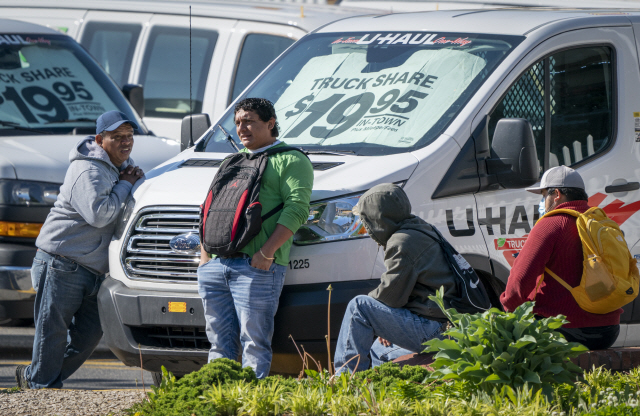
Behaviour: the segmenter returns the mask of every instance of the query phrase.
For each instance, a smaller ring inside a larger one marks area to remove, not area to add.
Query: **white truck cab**
[[[33,318],[33,299],[35,293],[31,286],[30,268],[36,251],[35,240],[57,196],[69,164],[69,152],[84,136],[95,134],[95,119],[106,111],[119,110],[138,123],[140,130],[136,132],[132,158],[146,171],[179,153],[179,145],[174,141],[152,136],[133,108],[113,81],[80,45],[70,37],[52,29],[29,23],[0,19],[0,324],[13,324]]]
[[[495,307],[505,286],[514,260],[537,219],[540,197],[523,189],[537,182],[546,169],[559,165],[573,166],[584,177],[591,204],[601,207],[622,226],[633,255],[640,257],[640,168],[640,73],[638,56],[640,12],[591,10],[486,10],[478,11],[448,11],[351,18],[329,24],[303,37],[265,70],[239,97],[266,97],[275,103],[283,142],[308,150],[316,174],[308,222],[296,233],[273,336],[274,371],[284,371],[287,354],[296,353],[290,335],[311,354],[326,352],[327,285],[333,288],[331,313],[332,341],[336,336],[347,301],[375,287],[384,268],[382,252],[369,237],[352,209],[361,194],[377,183],[390,182],[401,184],[411,200],[414,213],[436,226],[474,267],[489,290]],[[147,181],[136,187],[123,219],[126,225],[110,246],[110,278],[104,282],[98,299],[106,341],[117,356],[128,365],[140,366],[140,350],[145,370],[159,371],[162,364],[178,375],[194,370],[206,361],[209,344],[205,335],[202,303],[197,293],[196,272],[200,253],[175,246],[176,236],[198,232],[198,209],[221,160],[233,150],[224,131],[238,144],[231,106],[193,146],[149,173]],[[638,301],[625,307],[617,346],[640,346],[640,308]],[[298,370],[298,360],[288,360]]]

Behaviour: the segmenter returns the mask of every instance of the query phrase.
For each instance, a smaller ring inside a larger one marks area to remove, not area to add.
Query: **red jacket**
[[[564,326],[568,328],[595,327],[619,324],[623,310],[619,309],[607,314],[594,314],[581,309],[571,294],[552,277],[545,272],[543,281],[535,296],[535,289],[546,266],[573,287],[579,286],[583,271],[583,258],[582,245],[576,225],[576,218],[567,214],[558,214],[538,221],[530,233],[511,270],[506,289],[500,298],[505,310],[512,311],[524,302],[535,299],[534,313],[544,317],[554,316],[560,314],[565,315],[570,323]],[[566,208],[584,212],[590,208],[586,201],[572,201],[558,205],[555,209]]]

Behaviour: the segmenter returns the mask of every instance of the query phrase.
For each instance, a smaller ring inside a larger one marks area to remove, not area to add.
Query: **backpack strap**
[[[266,220],[282,209],[284,207],[284,203],[280,203],[280,204],[261,217],[261,220],[264,221]]]
[[[571,292],[573,288],[568,284],[561,278],[552,271],[549,268],[545,267],[545,271],[559,283],[564,287]]]
[[[555,209],[543,215],[540,219],[558,214],[566,214],[571,215],[575,217],[578,217],[583,214],[579,212],[571,209],[565,209],[567,208],[563,209]]]

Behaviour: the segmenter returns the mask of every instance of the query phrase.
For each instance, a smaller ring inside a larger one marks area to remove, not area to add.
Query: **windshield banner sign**
[[[292,145],[299,143],[330,145],[359,142],[399,147],[412,147],[443,115],[460,96],[485,66],[485,60],[446,43],[462,44],[460,38],[449,39],[431,34],[394,34],[390,35],[372,34],[360,38],[344,37],[332,42],[333,54],[312,58],[305,65],[275,104],[282,133],[282,138]],[[368,62],[367,46],[357,45],[361,43],[391,44],[386,50],[412,42],[437,42],[440,38],[445,48],[437,49],[413,49],[408,57],[398,58],[398,64],[394,65],[383,62]]]
[[[21,125],[38,125],[67,122],[69,120],[94,120],[108,109],[116,108],[115,105],[81,62],[69,51],[57,48],[49,48],[45,39],[30,39],[30,43],[22,39],[9,38],[0,35],[5,42],[11,41],[29,44],[19,49],[12,48],[4,50],[0,43],[0,118],[5,122],[11,122]]]

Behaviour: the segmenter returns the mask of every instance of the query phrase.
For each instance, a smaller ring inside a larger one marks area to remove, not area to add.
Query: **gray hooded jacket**
[[[392,184],[380,184],[367,191],[360,199],[356,207],[363,223],[371,238],[384,248],[386,272],[382,274],[380,285],[368,295],[391,307],[405,308],[418,315],[440,321],[447,320],[436,303],[427,298],[444,285],[445,297],[456,294],[455,277],[448,264],[431,225],[420,218],[411,214],[411,207],[408,197],[400,187]]]
[[[36,246],[49,253],[64,256],[84,266],[97,274],[102,274],[108,271],[108,248],[115,228],[116,220],[125,201],[133,186],[129,181],[119,181],[119,172],[135,162],[130,158],[118,169],[111,162],[106,151],[96,144],[94,136],[86,136],[70,152],[70,164],[57,199],[46,220],[36,241]]]

